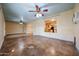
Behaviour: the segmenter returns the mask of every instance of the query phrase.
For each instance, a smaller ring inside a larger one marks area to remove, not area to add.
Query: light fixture
[[[19,24],[23,24],[23,18],[22,16]]]
[[[38,13],[35,15],[37,18],[42,17],[42,14],[40,13]]]
[[[23,24],[21,21],[19,24]]]

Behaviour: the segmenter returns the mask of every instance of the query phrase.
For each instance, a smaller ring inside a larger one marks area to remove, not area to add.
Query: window
[[[49,32],[56,33],[57,31],[56,20],[46,20],[45,23],[45,32]]]

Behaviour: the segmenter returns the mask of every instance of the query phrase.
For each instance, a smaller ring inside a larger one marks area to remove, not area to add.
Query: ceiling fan
[[[48,12],[48,9],[41,10],[41,9],[42,8],[37,5],[35,5],[36,10],[29,10],[29,12],[37,12],[36,16],[35,14],[36,17],[43,16],[45,15],[41,13],[44,12]]]

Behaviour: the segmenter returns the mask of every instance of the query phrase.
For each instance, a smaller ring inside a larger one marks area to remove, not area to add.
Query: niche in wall
[[[51,20],[46,20],[45,23],[45,32],[47,32],[56,33],[57,31],[57,26],[56,25],[57,23],[55,19],[49,19]]]

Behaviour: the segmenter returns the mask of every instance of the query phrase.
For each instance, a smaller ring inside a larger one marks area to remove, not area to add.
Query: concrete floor
[[[36,35],[34,36],[29,36],[19,37],[5,38],[5,39],[0,52],[0,55],[9,56],[77,56],[78,54],[78,52],[76,48],[75,48],[73,43],[68,41],[58,40],[60,39],[49,38],[41,36]]]

